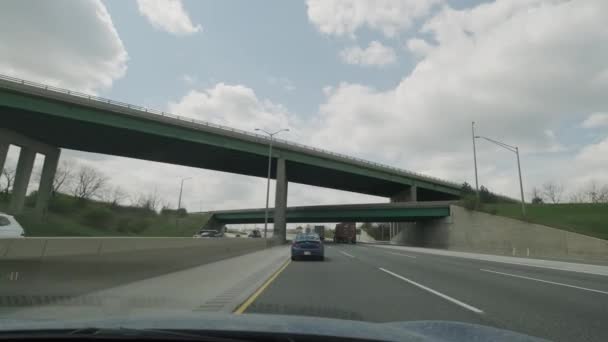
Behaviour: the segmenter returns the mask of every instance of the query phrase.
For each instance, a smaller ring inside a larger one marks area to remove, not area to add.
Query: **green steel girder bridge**
[[[286,222],[291,223],[314,223],[337,222],[405,222],[419,221],[443,218],[450,215],[450,201],[445,202],[389,203],[380,203],[345,205],[330,205],[308,206],[288,207],[286,211]],[[209,223],[213,225],[238,224],[264,223],[265,208],[256,209],[230,210],[210,211]],[[274,210],[272,207],[269,211],[269,222],[274,222]]]
[[[41,214],[46,208],[61,148],[147,160],[266,178],[269,139],[264,136],[111,100],[0,75],[0,167],[4,166],[9,145],[14,144],[21,148],[9,211],[17,213],[22,210],[36,152],[45,155],[36,208]],[[453,200],[459,198],[460,188],[458,184],[400,169],[282,140],[275,139],[273,145],[271,177],[276,180],[275,229],[284,232],[288,182],[324,187],[390,198],[392,202]]]

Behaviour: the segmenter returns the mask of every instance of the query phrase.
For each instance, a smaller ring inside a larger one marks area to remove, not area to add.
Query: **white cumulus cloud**
[[[0,12],[0,73],[12,76],[91,93],[111,87],[114,81],[124,76],[127,66],[128,55],[105,6],[101,1],[69,1],[63,0],[51,1],[21,0],[3,2]]]
[[[426,41],[422,39],[417,38],[413,38],[408,40],[406,45],[407,49],[413,53],[418,56],[425,56],[430,52],[432,48],[430,44]]]
[[[382,66],[395,63],[397,59],[396,54],[393,48],[385,46],[377,41],[372,41],[367,48],[363,49],[358,46],[347,48],[341,51],[340,56],[343,61],[348,64],[367,66]]]
[[[191,20],[189,15],[183,6],[181,0],[137,0],[138,7],[140,14],[147,18],[151,25],[157,29],[176,35],[187,35],[202,31],[202,28],[200,24],[194,25]]]
[[[284,106],[263,99],[259,99],[251,88],[241,85],[230,85],[219,83],[211,88],[200,90],[192,90],[176,102],[169,103],[169,111],[176,114],[245,130],[252,131],[256,128],[273,129],[292,126],[293,117]]]
[[[392,89],[379,90],[360,84],[343,83],[333,88],[320,108],[318,128],[312,140],[321,146],[457,180],[471,179],[472,163],[470,133],[471,121],[477,121],[479,133],[521,147],[525,166],[527,153],[546,153],[560,150],[557,132],[561,122],[605,109],[608,104],[608,81],[608,32],[605,28],[605,19],[608,15],[608,2],[601,0],[577,1],[498,1],[460,10],[447,7],[426,21],[422,28],[425,38],[409,44],[414,50],[423,52],[415,68]],[[483,162],[495,164],[505,160],[496,153],[504,153],[494,146],[480,142],[479,150]],[[516,177],[509,183],[494,181],[501,178],[497,172],[490,171],[487,177],[497,190],[516,195]],[[344,131],[350,132],[342,139],[333,138]],[[528,178],[532,184],[536,179]]]
[[[353,36],[357,30],[364,27],[382,32],[386,37],[393,37],[400,31],[410,28],[414,20],[428,15],[432,8],[443,0],[377,0],[373,1],[363,0],[307,0],[307,10],[308,18],[322,33],[339,36]]]
[[[582,123],[582,127],[587,128],[591,128],[608,127],[608,113],[604,112],[595,112],[597,113],[593,113]]]

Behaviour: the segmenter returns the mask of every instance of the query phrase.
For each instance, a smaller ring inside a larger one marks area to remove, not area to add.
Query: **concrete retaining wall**
[[[0,260],[10,260],[75,256],[106,256],[122,254],[134,255],[165,251],[167,258],[171,256],[172,250],[189,250],[202,257],[206,255],[217,257],[238,255],[262,249],[271,246],[272,242],[261,239],[206,239],[184,238],[97,238],[34,238],[0,239]],[[162,256],[163,253],[154,253]]]
[[[503,255],[538,257],[593,261],[608,261],[608,241],[570,232],[563,230],[541,225],[528,223],[522,221],[475,211],[469,211],[461,207],[450,205],[451,216],[447,218],[422,222],[404,224],[400,233],[393,238],[392,242],[404,245]]]

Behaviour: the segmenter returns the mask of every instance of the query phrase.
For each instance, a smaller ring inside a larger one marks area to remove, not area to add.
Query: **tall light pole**
[[[473,145],[474,163],[475,177],[475,181],[477,201],[479,202],[479,195],[478,178],[478,174],[476,156],[476,150],[475,131],[475,123],[473,120],[472,125],[472,139]]]
[[[522,213],[525,218],[526,215],[525,202],[524,197],[523,184],[522,180],[520,162],[519,151],[517,146],[512,146],[502,142],[498,141],[482,136],[475,136],[475,138],[485,139],[486,140],[515,153],[517,158],[517,162],[519,178],[520,187],[521,203],[521,207]]]
[[[177,210],[181,209],[181,204],[183,189],[183,185],[185,180],[188,180],[192,178],[193,177],[188,177],[186,178],[182,178],[181,181],[180,190],[179,194],[178,205]]]
[[[267,178],[266,205],[265,209],[264,232],[264,238],[267,238],[267,227],[268,223],[269,205],[269,191],[271,171],[272,151],[273,144],[273,140],[274,136],[280,133],[285,131],[286,133],[290,129],[281,129],[274,132],[269,132],[259,128],[257,128],[254,130],[263,132],[270,137],[269,147],[268,162]]]

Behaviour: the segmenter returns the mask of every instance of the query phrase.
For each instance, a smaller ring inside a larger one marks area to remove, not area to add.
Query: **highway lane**
[[[319,315],[328,317],[358,319],[369,321],[389,321],[439,319],[483,324],[512,330],[557,341],[608,341],[608,326],[604,323],[608,313],[608,277],[596,275],[452,257],[358,245],[327,245],[327,262],[292,262],[268,287],[245,312],[255,312],[304,315]]]
[[[410,291],[399,282],[380,271],[372,264],[364,263],[357,257],[350,257],[358,254],[361,248],[339,245],[326,245],[326,258],[325,262],[311,261],[296,261],[291,263],[249,308],[245,312],[305,315],[351,319],[380,322],[398,320],[431,319],[452,319],[456,317],[463,321],[472,321],[483,324],[484,317],[480,316],[439,299],[430,293]],[[398,296],[398,301],[391,294]]]

